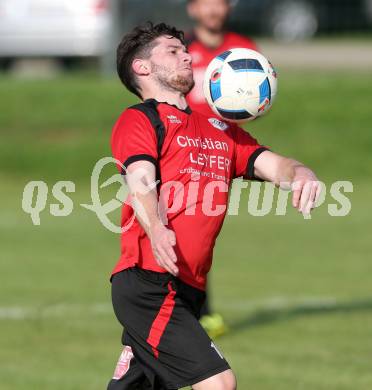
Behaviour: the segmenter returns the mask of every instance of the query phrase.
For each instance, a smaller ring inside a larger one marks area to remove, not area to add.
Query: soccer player
[[[193,110],[209,115],[215,116],[205,99],[203,91],[203,78],[208,65],[213,58],[227,50],[234,48],[243,48],[259,50],[254,41],[244,36],[226,30],[226,26],[231,9],[231,0],[188,0],[187,10],[189,15],[195,22],[194,30],[189,35],[186,40],[188,50],[192,57],[192,65],[195,85],[186,98],[189,106]],[[225,333],[227,328],[221,315],[213,312],[209,300],[210,288],[208,284],[208,291],[205,302],[201,310],[201,317],[200,322],[211,337],[215,338]]]
[[[112,274],[112,298],[115,314],[124,328],[122,339],[124,348],[109,386],[108,390],[139,389],[172,390],[188,386],[196,390],[236,390],[236,379],[227,361],[198,321],[201,306],[205,298],[206,276],[212,264],[213,246],[222,226],[226,210],[229,187],[234,177],[259,178],[279,185],[283,182],[293,185],[293,206],[303,213],[309,213],[319,195],[319,185],[315,174],[301,163],[269,151],[238,126],[194,112],[188,107],[185,96],[193,86],[192,59],[186,48],[183,33],[162,23],[155,25],[150,23],[137,27],[123,38],[118,48],[117,65],[119,77],[125,86],[144,102],[127,109],[121,114],[114,127],[111,140],[113,154],[120,164],[130,190],[132,207],[125,203],[122,216],[121,256]]]

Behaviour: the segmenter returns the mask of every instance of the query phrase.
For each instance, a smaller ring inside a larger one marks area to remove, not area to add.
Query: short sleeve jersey
[[[166,216],[167,227],[175,232],[177,242],[175,248],[179,270],[179,278],[184,282],[196,288],[205,290],[206,276],[210,268],[215,240],[221,229],[227,208],[229,186],[233,178],[242,176],[247,179],[253,178],[253,171],[254,162],[258,155],[265,150],[252,136],[234,124],[226,123],[214,117],[208,117],[188,109],[182,110],[166,103],[159,103],[157,109],[166,131],[160,157],[157,151],[157,140],[154,129],[146,115],[132,107],[122,113],[113,129],[112,138],[112,155],[126,167],[137,160],[147,160],[159,165],[161,174],[161,184],[158,188],[160,209],[160,214]],[[121,256],[112,274],[136,265],[141,268],[158,272],[166,272],[157,263],[152,252],[151,243],[144,230],[134,215],[131,206],[126,203],[123,207],[122,222],[123,232],[121,238]]]
[[[194,36],[190,36],[187,42],[188,50],[192,57],[192,63],[195,85],[191,91],[187,96],[188,103],[191,109],[204,113],[206,115],[215,115],[204,98],[203,89],[203,80],[205,72],[210,62],[215,57],[225,51],[234,48],[244,48],[258,50],[256,44],[250,39],[238,34],[231,32],[226,32],[223,43],[218,48],[209,48],[204,45]]]

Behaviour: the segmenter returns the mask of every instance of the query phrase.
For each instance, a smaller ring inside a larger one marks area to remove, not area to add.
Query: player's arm
[[[136,213],[136,217],[147,234],[151,241],[153,253],[159,265],[175,276],[178,274],[178,268],[175,264],[177,259],[173,246],[177,243],[175,233],[171,230],[166,228],[159,217],[158,208],[158,196],[156,188],[155,177],[156,173],[154,164],[148,161],[142,160],[131,163],[126,169],[126,179],[132,198],[132,205]]]
[[[175,233],[167,228],[162,224],[158,214],[158,198],[156,188],[151,185],[155,182],[155,166],[157,158],[157,142],[154,130],[147,116],[135,109],[130,108],[122,113],[114,127],[111,142],[113,155],[122,165],[117,168],[125,175],[132,197],[133,206],[136,213],[136,217],[150,239],[154,256],[159,265],[173,274],[177,274],[178,270],[174,263],[177,261],[173,246],[176,244]]]
[[[171,230],[166,228],[161,221],[158,211],[158,196],[156,188],[155,177],[156,173],[154,164],[148,161],[140,160],[129,165],[126,170],[126,179],[132,198],[132,205],[136,213],[136,217],[150,239],[154,255],[159,265],[175,276],[178,274],[178,268],[175,264],[177,260],[173,247],[176,243],[176,238],[175,233]]]
[[[321,192],[321,185],[313,171],[301,163],[293,159],[285,157],[267,150],[257,157],[254,164],[254,175],[258,178],[271,182],[284,189],[289,189],[293,191],[292,205],[304,214],[309,214],[319,197]]]

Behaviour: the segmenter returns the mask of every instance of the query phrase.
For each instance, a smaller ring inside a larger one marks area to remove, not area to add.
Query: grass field
[[[254,217],[246,211],[247,190],[243,197],[239,216],[228,217],[216,247],[214,270],[212,274],[214,306],[227,320],[232,332],[217,342],[237,374],[239,389],[268,390],[350,390],[372,389],[372,340],[371,235],[372,221],[371,204],[372,144],[371,129],[372,73],[337,73],[287,72],[280,72],[280,94],[270,115],[247,126],[253,134],[276,151],[294,157],[312,166],[329,188],[336,179],[353,181],[354,192],[347,195],[352,203],[351,213],[345,217],[330,217],[326,205],[335,202],[328,194],[325,204],[307,221],[291,209],[286,216],[275,216],[274,210],[264,217]],[[108,276],[119,254],[119,237],[103,228],[94,214],[78,205],[90,202],[90,172],[99,158],[110,154],[109,139],[112,124],[120,111],[133,101],[121,88],[116,80],[98,80],[92,75],[75,75],[51,81],[23,81],[0,77],[0,173],[1,183],[0,254],[0,390],[103,390],[112,372],[120,349],[120,328],[111,309]],[[43,180],[50,186],[47,207],[41,214],[41,226],[33,226],[29,215],[21,210],[22,189],[30,180]],[[77,191],[70,195],[74,202],[73,212],[67,217],[51,217],[48,205],[56,202],[51,195],[51,188],[58,180],[73,180]]]

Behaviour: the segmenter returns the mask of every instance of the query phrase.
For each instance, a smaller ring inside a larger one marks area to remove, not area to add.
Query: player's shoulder
[[[185,44],[190,54],[200,56],[205,56],[209,57],[210,55],[210,48],[203,43],[197,38],[196,34],[193,31],[188,34],[185,35]],[[193,57],[193,61],[194,63],[194,59]],[[196,62],[200,62],[200,59],[199,61]]]
[[[123,116],[127,118],[136,117],[136,118],[141,117],[149,118],[154,115],[157,115],[157,112],[160,106],[158,102],[154,99],[147,99],[147,100],[134,104],[128,107],[122,112],[121,116]]]
[[[238,46],[252,49],[256,50],[257,46],[255,42],[251,39],[250,38],[235,32],[227,32],[225,36],[225,39],[229,46]]]
[[[114,124],[114,129],[118,127],[130,127],[129,125],[143,126],[146,127],[151,124],[149,118],[148,111],[148,107],[143,103],[138,103],[124,109],[120,114],[116,121],[115,126]]]

